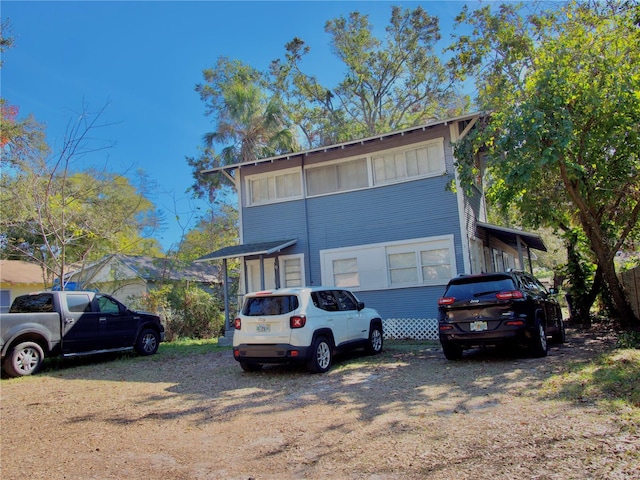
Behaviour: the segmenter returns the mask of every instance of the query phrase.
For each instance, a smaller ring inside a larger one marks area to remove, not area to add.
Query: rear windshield
[[[297,296],[293,295],[283,295],[281,296],[255,297],[248,298],[243,308],[243,314],[249,316],[257,316],[280,315],[289,313],[297,309],[299,305]]]
[[[444,296],[449,297],[453,297],[458,300],[477,298],[487,295],[494,295],[499,292],[516,290],[513,280],[509,277],[497,278],[495,277],[481,278],[475,277],[470,279],[463,279],[450,284],[446,291]]]
[[[17,297],[14,301],[9,311],[11,313],[23,313],[46,312],[54,312],[53,301],[53,296],[49,293],[44,293],[42,294],[28,295]]]

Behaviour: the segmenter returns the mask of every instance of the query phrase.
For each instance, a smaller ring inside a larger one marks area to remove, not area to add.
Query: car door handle
[[[65,325],[70,325],[74,323],[74,319],[72,318],[66,318],[64,321],[64,325],[67,326]]]
[[[99,323],[105,323],[107,322],[107,318],[105,317],[99,317]]]

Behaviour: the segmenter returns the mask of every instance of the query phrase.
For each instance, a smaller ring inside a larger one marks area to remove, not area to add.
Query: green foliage
[[[523,18],[517,5],[502,5],[494,12],[490,5],[459,18],[474,27],[473,36],[460,36],[452,49],[457,53],[452,65],[459,76],[476,74],[481,106],[492,113],[455,147],[461,176],[468,185],[475,176],[479,159],[486,154],[487,198],[504,209],[515,204],[524,226],[547,225],[567,231],[577,227],[581,229],[600,268],[619,320],[637,324],[616,274],[613,259],[617,251],[630,239],[639,239],[640,187],[637,179],[640,168],[640,48],[640,30],[636,23],[639,7],[633,3],[584,3],[571,3],[556,11],[532,13]]]
[[[325,22],[325,30],[331,37],[330,44],[333,52],[344,64],[345,77],[334,87],[321,84],[316,75],[304,71],[302,64],[311,47],[297,37],[287,44],[285,59],[273,61],[271,67],[271,88],[286,101],[289,116],[302,132],[309,147],[332,144],[396,130],[425,123],[434,118],[449,117],[468,107],[468,101],[457,94],[449,81],[435,47],[440,38],[439,18],[431,16],[420,6],[409,10],[393,5],[384,40],[375,37],[368,16],[357,12]]]
[[[620,349],[640,349],[640,331],[627,331],[621,333],[618,338],[616,343],[616,347]]]
[[[224,317],[223,308],[217,298],[198,287],[184,283],[167,284],[146,294],[139,298],[131,299],[130,305],[149,311],[154,312],[161,316],[165,329],[167,342],[185,338],[198,339],[216,338],[224,333]]]
[[[196,85],[196,90],[206,105],[206,114],[212,117],[216,125],[215,130],[204,134],[204,146],[199,157],[186,158],[192,168],[195,182],[191,189],[198,197],[208,197],[211,202],[215,201],[218,189],[233,183],[221,173],[203,175],[202,171],[217,167],[256,159],[293,151],[297,146],[295,136],[287,121],[279,98],[275,96],[268,96],[264,88],[263,75],[257,71],[237,61],[230,61],[222,56],[217,62],[216,67],[203,72],[205,83]],[[222,150],[217,154],[214,149],[215,145],[223,145]]]
[[[298,142],[310,148],[337,143],[417,125],[439,118],[447,118],[463,112],[469,107],[469,98],[457,94],[435,49],[440,37],[439,21],[419,6],[413,9],[392,8],[384,40],[375,37],[368,16],[357,12],[326,22],[325,31],[331,36],[330,45],[334,53],[344,65],[344,78],[334,86],[323,85],[316,75],[304,69],[303,62],[311,47],[297,36],[287,43],[284,58],[273,60],[267,72],[261,72],[239,61],[220,57],[214,67],[203,71],[204,82],[197,84],[196,89],[215,125],[215,130],[205,135],[205,144],[198,157],[187,158],[195,180],[192,190],[198,195],[215,199],[218,190],[234,182],[220,173],[202,175],[203,171],[234,163],[266,157],[299,149]],[[212,148],[215,144],[223,146],[219,153]]]
[[[146,183],[143,178],[136,187],[127,177],[104,170],[94,169],[78,170],[74,168],[76,161],[89,151],[95,152],[110,145],[92,145],[93,141],[88,138],[103,110],[93,113],[84,111],[68,130],[62,148],[54,154],[37,144],[27,148],[5,148],[10,167],[0,179],[0,230],[4,236],[1,256],[33,261],[41,265],[50,279],[63,279],[68,265],[93,260],[113,252],[150,254],[161,252],[158,242],[148,238],[158,225],[160,218],[152,202],[145,196]],[[22,140],[31,141],[27,134]]]

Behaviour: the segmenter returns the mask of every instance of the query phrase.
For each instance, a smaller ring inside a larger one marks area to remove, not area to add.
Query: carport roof
[[[200,262],[232,258],[272,254],[280,251],[296,243],[298,239],[291,239],[289,240],[285,240],[248,244],[225,247],[204,256],[194,261]]]

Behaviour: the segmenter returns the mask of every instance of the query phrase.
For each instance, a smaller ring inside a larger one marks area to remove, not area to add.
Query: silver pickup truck
[[[8,376],[19,376],[30,375],[38,371],[45,357],[84,355],[114,351],[134,349],[141,355],[150,355],[156,353],[160,342],[164,341],[164,328],[158,316],[148,313],[132,311],[108,295],[85,291],[46,291],[16,297],[8,313],[0,314],[0,349],[3,369]]]

